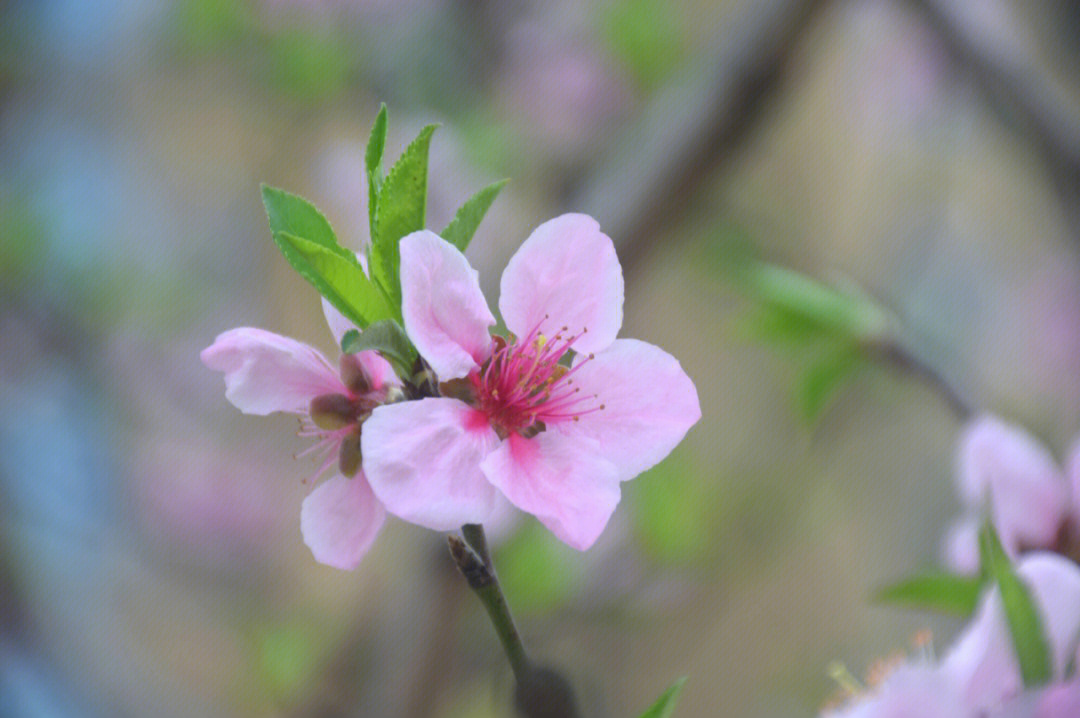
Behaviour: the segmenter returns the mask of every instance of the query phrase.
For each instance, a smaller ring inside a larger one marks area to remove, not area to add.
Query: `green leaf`
[[[933,571],[911,577],[889,585],[877,591],[873,598],[874,602],[896,604],[912,608],[931,610],[967,618],[974,612],[984,582],[982,577],[958,575],[939,571]]]
[[[368,139],[365,154],[365,167],[368,184],[369,218],[369,236],[374,237],[378,194],[382,181],[381,164],[387,133],[387,106],[383,103],[380,108]]]
[[[890,322],[884,311],[866,297],[849,292],[844,292],[795,271],[761,262],[748,262],[741,266],[739,275],[750,294],[779,316],[785,317],[787,322],[804,322],[817,333],[830,334],[846,339],[865,341],[880,338],[888,331]]]
[[[864,365],[864,359],[856,345],[845,343],[828,351],[824,356],[814,361],[805,372],[798,387],[798,403],[805,419],[810,423],[821,414],[844,381]]]
[[[449,242],[463,252],[466,250],[477,228],[495,199],[508,180],[504,179],[486,186],[471,197],[457,210],[453,219],[441,234],[442,238]]]
[[[276,232],[273,236],[275,242],[293,268],[315,287],[329,302],[359,327],[363,328],[375,322],[396,317],[384,296],[365,274],[356,257],[344,250],[340,253],[315,242],[295,236],[286,232]]]
[[[417,352],[399,323],[391,318],[371,323],[362,333],[356,330],[348,330],[342,338],[341,347],[343,353],[350,354],[368,350],[375,350],[394,363],[407,374],[411,369],[417,357]]]
[[[418,136],[405,150],[389,172],[385,180],[380,186],[377,198],[377,208],[370,252],[372,275],[385,291],[394,306],[400,306],[401,297],[399,273],[400,257],[398,243],[401,238],[412,232],[423,229],[425,220],[429,142],[437,126],[430,125],[422,129]]]
[[[298,196],[264,184],[261,188],[263,201],[273,235],[281,233],[288,234],[317,244],[342,256],[353,256],[350,252],[339,245],[332,227],[319,210],[306,200]]]
[[[991,522],[985,519],[980,534],[980,555],[983,571],[994,579],[999,589],[1014,648],[1016,653],[1024,686],[1030,688],[1047,684],[1053,675],[1049,650],[1039,613],[1029,590],[1016,573]]]
[[[676,680],[660,697],[653,705],[640,716],[640,718],[670,718],[676,705],[678,696],[682,689],[687,678],[685,676]]]

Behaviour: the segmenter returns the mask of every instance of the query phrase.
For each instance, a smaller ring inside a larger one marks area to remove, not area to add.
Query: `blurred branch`
[[[756,124],[768,99],[779,84],[797,38],[823,0],[743,0],[714,32],[713,53],[687,67],[675,81],[655,94],[637,122],[620,134],[609,148],[606,161],[568,193],[567,209],[592,214],[616,243],[625,271],[648,250],[648,240],[668,219],[679,214],[696,187],[728,157]]]
[[[1004,7],[992,3],[990,10],[982,3],[969,3],[952,0],[909,0],[938,35],[954,60],[967,70],[978,87],[996,108],[1024,132],[1050,171],[1071,223],[1071,230],[1080,240],[1080,91],[1041,62],[1034,43],[1023,34],[1023,29],[1015,23],[995,22],[994,11],[1011,9],[1011,3]]]

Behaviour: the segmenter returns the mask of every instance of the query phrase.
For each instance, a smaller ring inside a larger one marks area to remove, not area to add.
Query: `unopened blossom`
[[[275,412],[293,413],[301,417],[301,435],[316,441],[302,456],[314,452],[320,459],[315,479],[335,467],[334,475],[320,483],[304,500],[301,511],[301,534],[318,562],[344,569],[355,568],[372,544],[385,519],[385,509],[374,495],[361,467],[360,440],[362,425],[378,405],[392,398],[400,383],[389,364],[373,351],[342,355],[335,368],[321,352],[302,342],[260,329],[245,327],[225,331],[200,355],[205,366],[225,373],[226,398],[244,413],[266,415]],[[324,300],[322,308],[337,342],[352,325]]]
[[[477,275],[459,250],[428,230],[411,234],[400,241],[402,302],[405,331],[440,382],[441,396],[375,408],[362,436],[364,469],[375,493],[391,513],[414,523],[441,531],[487,520],[503,497],[520,509],[534,515],[564,542],[583,551],[594,543],[620,500],[620,484],[656,464],[676,446],[701,415],[696,389],[676,359],[657,347],[639,340],[615,338],[622,324],[623,278],[613,244],[590,216],[569,213],[540,225],[518,250],[502,274],[499,308],[510,335],[492,338],[489,330],[496,322],[480,290]]]
[[[957,457],[958,488],[964,511],[962,516],[950,529],[945,542],[945,561],[954,570],[973,574],[978,570],[978,529],[982,512],[987,508],[1007,553],[1014,558],[1024,550],[1047,549],[1070,553],[1080,514],[1080,444],[1072,453],[1065,472],[1042,444],[1020,427],[989,415],[979,417],[966,426],[959,441]]]

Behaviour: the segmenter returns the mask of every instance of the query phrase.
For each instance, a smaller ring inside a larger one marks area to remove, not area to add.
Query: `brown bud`
[[[465,377],[444,382],[438,385],[441,396],[458,399],[468,404],[473,404],[476,400],[476,393],[471,383]]]
[[[368,394],[372,389],[372,379],[356,354],[342,354],[339,361],[341,379],[351,392],[357,395]]]
[[[352,400],[341,394],[332,393],[316,396],[310,403],[309,412],[313,421],[320,429],[333,430],[342,428],[355,420],[357,408]]]
[[[361,464],[361,438],[358,430],[345,437],[342,442],[339,454],[339,467],[341,474],[347,477],[351,477],[355,475],[359,469]]]

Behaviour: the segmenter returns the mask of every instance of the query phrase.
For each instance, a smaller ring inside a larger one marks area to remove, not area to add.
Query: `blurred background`
[[[391,159],[428,121],[442,123],[433,143],[428,224],[439,229],[469,194],[502,176],[511,178],[468,251],[493,302],[504,262],[538,222],[567,210],[590,212],[616,241],[627,279],[624,334],[658,344],[679,358],[699,389],[704,417],[668,461],[624,487],[623,501],[599,544],[583,555],[561,545],[528,516],[498,532],[497,564],[529,650],[572,676],[587,717],[637,716],[676,676],[690,675],[677,716],[809,716],[834,690],[825,666],[841,659],[857,673],[928,626],[944,648],[957,624],[869,603],[874,587],[937,561],[943,527],[955,511],[952,454],[959,423],[936,394],[913,378],[869,366],[806,422],[795,395],[806,357],[766,346],[756,338],[750,303],[726,278],[732,246],[829,281],[856,282],[900,315],[938,368],[983,408],[1027,424],[1061,454],[1080,430],[1080,10],[1069,0],[590,0],[8,0],[0,2],[0,713],[4,716],[384,716],[460,718],[508,717],[512,678],[479,605],[449,564],[443,536],[392,519],[360,569],[348,574],[316,564],[300,540],[299,509],[313,464],[290,456],[305,447],[292,417],[245,417],[224,400],[221,376],[202,367],[197,353],[231,326],[258,326],[334,350],[313,290],[291,271],[272,245],[257,190],[261,180],[308,197],[328,215],[343,243],[360,249],[367,240],[362,148],[380,102],[389,104]]]

